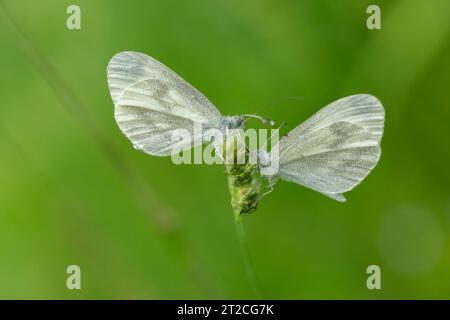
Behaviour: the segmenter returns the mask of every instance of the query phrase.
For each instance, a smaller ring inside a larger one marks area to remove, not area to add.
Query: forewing
[[[325,194],[339,201],[345,200],[341,194],[352,189],[363,180],[378,162],[381,150],[379,144],[378,136],[358,125],[347,122],[340,121],[318,129],[310,130],[305,133],[301,130],[294,130],[281,140],[279,144],[279,176],[288,181],[294,182]]]
[[[191,138],[182,149],[187,149],[202,142],[202,132],[194,132],[194,125],[202,124],[203,131],[217,126],[221,119],[220,115],[211,114],[208,109],[204,108],[203,101],[192,96],[193,92],[189,88],[179,82],[163,79],[145,79],[138,82],[125,89],[118,100],[115,111],[115,116],[117,123],[121,130],[133,144],[137,148],[152,155],[165,156],[173,154],[173,135],[176,130],[183,129],[189,133]]]
[[[299,136],[308,134],[321,129],[337,122],[343,121],[358,125],[364,128],[372,134],[380,142],[383,134],[385,113],[381,102],[374,96],[367,94],[358,94],[346,97],[345,97],[331,103],[320,110],[299,126],[292,131],[291,133]]]
[[[171,87],[184,94],[186,98],[183,102],[186,108],[194,112],[203,114],[210,119],[221,118],[220,112],[216,108],[206,97],[184,80],[177,74],[169,68],[155,59],[142,53],[126,51],[116,54],[110,61],[107,68],[108,83],[112,99],[115,105],[117,105],[120,97],[124,90],[139,81],[146,79],[158,80],[170,83]]]

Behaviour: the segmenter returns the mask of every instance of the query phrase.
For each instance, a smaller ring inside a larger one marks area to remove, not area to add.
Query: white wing
[[[327,193],[322,193],[325,195],[332,199],[333,199],[340,202],[345,202],[346,200],[346,199],[343,194],[337,193],[333,194]]]
[[[220,117],[220,113],[212,103],[196,89],[189,84],[173,71],[169,68],[155,59],[142,53],[126,51],[116,54],[110,61],[107,68],[108,83],[110,91],[114,104],[117,105],[120,96],[124,90],[139,81],[146,79],[162,80],[170,83],[180,91],[184,91],[186,94],[192,96],[188,99],[194,101],[191,103],[200,107],[198,112],[208,114],[213,118]]]
[[[202,143],[202,131],[194,132],[194,125],[202,124],[203,131],[212,128],[217,128],[222,118],[219,113],[212,112],[208,105],[205,106],[201,95],[182,82],[163,79],[146,79],[138,82],[125,89],[118,100],[115,110],[115,118],[121,130],[133,144],[137,148],[152,155],[167,156],[172,154],[174,145],[173,136],[175,130],[184,129],[189,132],[191,139],[181,149],[183,150]]]
[[[341,198],[343,193],[352,189],[363,180],[378,162],[381,150],[376,137],[364,128],[347,122],[337,122],[303,136],[291,133],[280,141],[279,166],[279,176],[288,181],[294,182],[305,186],[334,198]]]
[[[320,110],[291,132],[291,134],[304,135],[319,130],[336,122],[343,121],[352,123],[361,126],[373,134],[380,143],[383,134],[385,113],[381,102],[374,96],[366,94],[358,94],[346,97],[345,97],[331,103]]]
[[[352,189],[362,181],[376,165],[379,159],[381,151],[379,144],[382,136],[384,124],[384,109],[377,99],[368,95],[357,95],[338,100],[321,110],[280,140],[279,145],[279,176],[288,181],[294,182],[320,192],[338,201],[346,201],[342,193]],[[366,101],[369,105],[364,105],[362,101]]]
[[[203,123],[203,129],[214,127],[223,119],[220,113],[208,99],[174,72],[158,61],[144,54],[135,52],[121,52],[112,58],[107,68],[108,80],[111,96],[116,107],[115,114],[116,120],[120,128],[136,147],[150,154],[162,156],[171,154],[173,144],[172,137],[174,130],[185,129],[192,134],[192,143],[196,144],[201,143],[201,135],[194,136],[193,129],[195,123]],[[191,147],[190,143],[184,147]]]

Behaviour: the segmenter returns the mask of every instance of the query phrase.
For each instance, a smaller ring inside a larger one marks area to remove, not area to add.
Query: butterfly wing
[[[159,79],[146,79],[138,82],[125,89],[118,100],[115,110],[115,119],[120,129],[136,147],[151,155],[167,156],[173,153],[175,131],[182,129],[189,134],[188,138],[178,150],[185,150],[202,143],[202,134],[205,130],[217,127],[221,119],[220,114],[211,113],[196,99],[192,96],[193,92],[172,82]],[[201,125],[203,130],[193,130],[196,125]]]
[[[116,54],[111,60],[108,65],[107,70],[108,83],[112,99],[115,106],[121,94],[127,88],[140,80],[149,79],[163,80],[171,83],[182,90],[188,92],[202,107],[204,111],[216,116],[221,114],[209,100],[172,70],[157,60],[145,54],[136,52],[127,51]]]
[[[193,145],[201,143],[201,134],[194,135],[193,129],[195,124],[202,124],[204,130],[218,126],[222,118],[221,114],[208,99],[174,72],[158,61],[144,54],[135,52],[121,52],[112,58],[107,69],[109,89],[115,106],[115,118],[121,130],[136,147],[152,155],[164,156],[170,155],[173,145],[172,136],[175,130],[184,129],[191,133],[191,138],[182,149],[189,148]]]
[[[385,114],[384,109],[380,101],[374,96],[367,94],[358,94],[346,97],[345,97],[331,103],[320,110],[291,132],[293,134],[304,135],[319,130],[336,122],[343,121],[355,124],[364,128],[373,134],[380,143],[383,134]]]
[[[333,193],[322,193],[325,195],[330,198],[340,202],[346,202],[346,199],[344,195],[339,193],[331,194]]]
[[[352,189],[362,181],[377,164],[381,152],[380,145],[384,124],[384,110],[380,102],[374,97],[367,95],[357,95],[338,100],[321,110],[280,140],[279,145],[279,176],[285,180],[297,183],[322,193],[338,201],[346,201],[342,193]]]

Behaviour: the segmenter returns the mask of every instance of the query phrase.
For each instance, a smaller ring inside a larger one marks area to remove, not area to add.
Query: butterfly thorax
[[[229,129],[242,129],[244,124],[244,120],[243,117],[239,116],[224,116],[221,121],[220,126]]]
[[[272,160],[271,153],[263,149],[252,150],[251,154],[252,160],[253,158],[253,163],[257,163],[258,171],[261,177],[266,177],[269,183],[275,181],[278,177],[278,176],[277,172],[273,172],[273,170],[271,170],[272,164]]]

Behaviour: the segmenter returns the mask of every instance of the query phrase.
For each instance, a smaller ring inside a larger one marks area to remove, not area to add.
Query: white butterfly
[[[294,182],[320,192],[338,201],[345,201],[343,193],[352,189],[362,181],[376,165],[380,157],[380,143],[384,127],[384,109],[379,100],[371,95],[361,94],[340,99],[325,107],[281,139],[274,148],[279,152],[267,153],[261,149],[258,154],[258,161],[261,174],[269,177],[271,191],[274,183],[279,178]],[[190,138],[181,149],[187,149],[205,142],[204,132],[210,129],[219,129],[225,133],[228,129],[243,128],[245,116],[254,116],[266,123],[266,119],[253,115],[231,116],[222,116],[215,106],[203,95],[166,66],[145,54],[134,52],[122,52],[112,58],[107,69],[110,92],[115,106],[115,118],[121,130],[136,147],[151,155],[164,156],[171,155],[173,150],[173,134],[175,130],[184,129],[190,133]],[[279,171],[275,174],[265,174],[267,167],[274,161],[278,161]],[[195,124],[202,124],[203,130],[199,133],[194,130]]]
[[[269,167],[272,161],[278,161],[278,174],[266,174],[269,178],[270,184],[268,193],[272,191],[277,178],[296,183],[322,193],[329,197],[341,202],[346,201],[343,193],[351,190],[361,182],[376,165],[380,157],[381,151],[380,144],[384,128],[385,113],[381,102],[373,96],[365,94],[359,94],[340,99],[328,105],[286,135],[274,147],[278,152],[267,153],[261,150],[258,151],[258,160],[261,174],[265,175],[265,169]]]
[[[110,91],[115,107],[115,118],[119,127],[136,148],[140,149],[149,154],[159,156],[170,156],[173,151],[173,134],[175,130],[184,129],[190,133],[191,141],[186,141],[180,150],[184,150],[205,143],[203,133],[209,129],[217,129],[221,130],[241,128],[244,122],[243,116],[222,116],[215,106],[203,95],[174,72],[158,61],[144,54],[135,52],[120,52],[112,58],[107,68],[108,82]],[[200,133],[194,131],[195,124],[201,124],[203,129]]]

